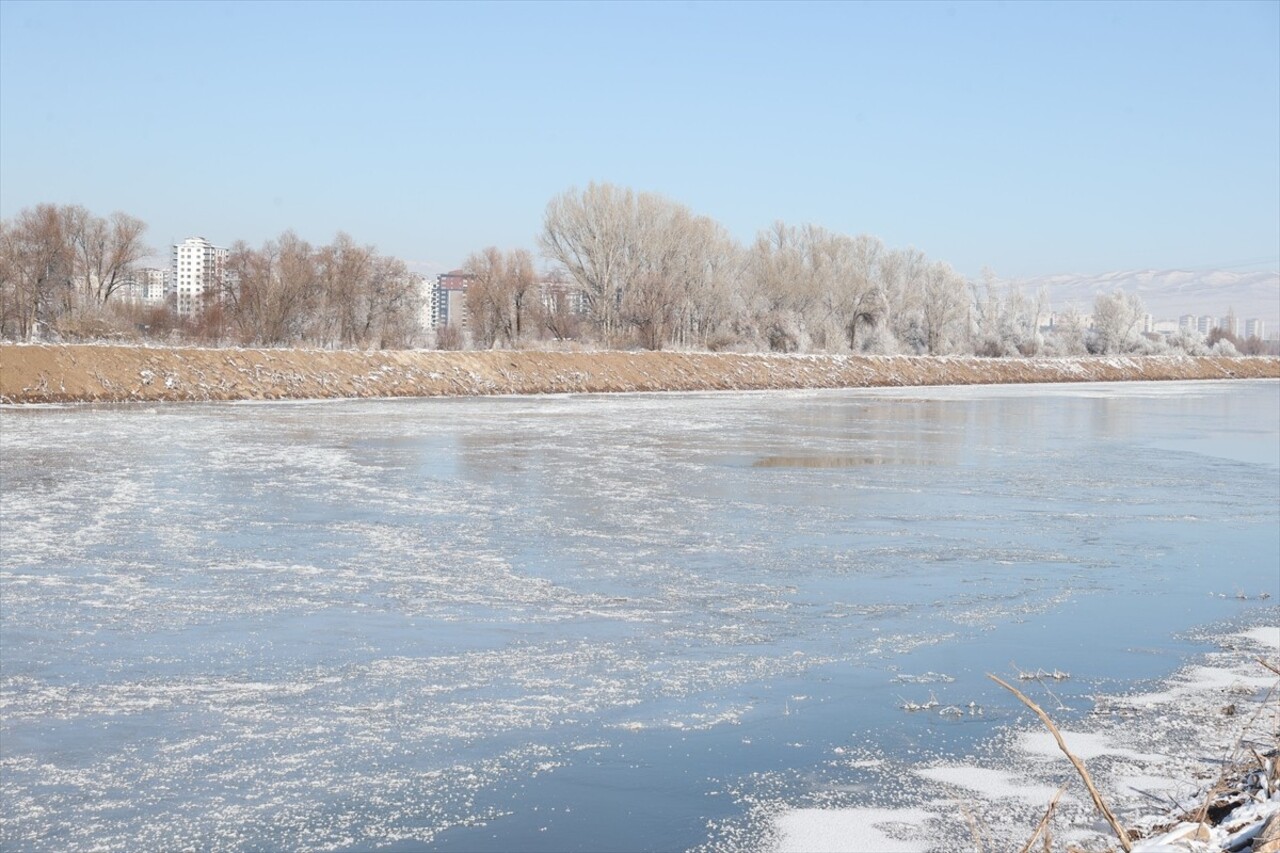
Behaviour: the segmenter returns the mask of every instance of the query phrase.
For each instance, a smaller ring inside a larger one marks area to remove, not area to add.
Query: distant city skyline
[[[0,217],[42,202],[84,205],[100,215],[121,209],[146,221],[156,259],[189,236],[257,245],[289,229],[318,244],[342,230],[429,275],[447,271],[484,246],[535,248],[545,206],[556,193],[597,180],[661,193],[719,222],[744,244],[775,220],[879,236],[891,247],[913,246],[973,277],[989,266],[1004,280],[1143,269],[1276,269],[1280,264],[1280,3],[1082,4],[246,4],[34,3],[0,1]]]

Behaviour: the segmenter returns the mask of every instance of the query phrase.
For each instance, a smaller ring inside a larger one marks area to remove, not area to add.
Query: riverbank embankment
[[[271,349],[158,348],[108,345],[12,345],[0,346],[0,403],[31,403],[350,398],[516,394],[795,389],[988,384],[1280,378],[1280,359],[1273,357],[1240,358],[1169,356],[1139,357],[1012,358],[685,353],[681,352],[389,351],[373,352]]]

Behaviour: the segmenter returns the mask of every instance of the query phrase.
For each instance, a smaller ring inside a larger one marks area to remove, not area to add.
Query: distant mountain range
[[[1118,291],[1137,294],[1156,319],[1174,319],[1185,314],[1225,316],[1231,309],[1239,319],[1259,318],[1266,322],[1269,337],[1280,325],[1280,271],[1258,271],[1240,272],[1224,270],[1187,271],[1183,270],[1136,270],[1106,273],[1098,275],[1050,275],[1005,282],[1019,285],[1024,294],[1033,297],[1043,288],[1048,297],[1051,310],[1058,311],[1074,306],[1083,313],[1090,313],[1096,295]]]

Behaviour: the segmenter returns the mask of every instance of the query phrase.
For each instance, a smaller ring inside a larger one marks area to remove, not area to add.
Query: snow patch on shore
[[[1255,691],[1269,687],[1275,681],[1274,676],[1268,676],[1263,669],[1255,664],[1254,668],[1262,675],[1240,668],[1228,669],[1217,666],[1194,666],[1179,675],[1177,679],[1161,690],[1125,697],[1130,705],[1151,707],[1174,704],[1192,697],[1209,693],[1250,697]]]
[[[1271,652],[1280,652],[1280,626],[1263,626],[1239,632],[1236,636],[1265,647]]]
[[[1128,759],[1139,762],[1152,762],[1165,760],[1165,756],[1134,751],[1113,745],[1107,737],[1099,733],[1076,731],[1061,731],[1062,736],[1073,754],[1085,761],[1103,756],[1110,756]],[[1030,755],[1059,759],[1065,758],[1052,734],[1044,730],[1022,732],[1018,738],[1018,744],[1022,751]]]
[[[776,818],[775,824],[780,836],[775,853],[865,853],[870,850],[885,853],[925,853],[929,847],[920,839],[922,827],[936,815],[922,809],[859,808],[833,809],[806,808],[788,811]]]
[[[970,766],[942,766],[916,770],[917,775],[930,780],[976,793],[988,799],[1016,799],[1039,803],[1047,803],[1056,791],[1055,787],[1030,782],[1024,778],[1006,771]]]

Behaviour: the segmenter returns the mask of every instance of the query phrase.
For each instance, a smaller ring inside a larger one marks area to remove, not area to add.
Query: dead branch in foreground
[[[1073,765],[1087,788],[1095,806],[1114,831],[1124,851],[1128,853],[1132,850],[1132,844],[1128,833],[1107,805],[1089,775],[1082,761],[1069,750],[1060,732],[1047,713],[1033,701],[1018,690],[994,674],[988,673],[988,677],[1012,693],[1036,714],[1048,728],[1055,739],[1059,748]]]

